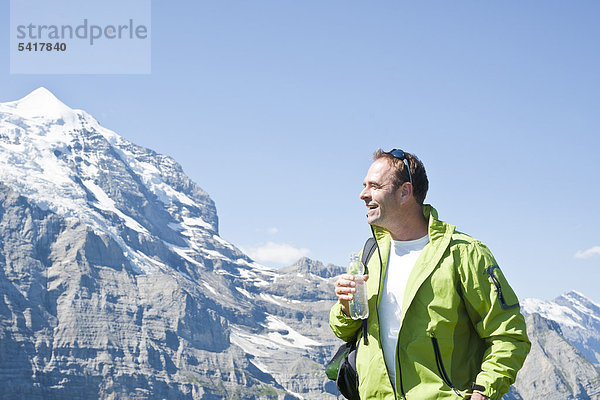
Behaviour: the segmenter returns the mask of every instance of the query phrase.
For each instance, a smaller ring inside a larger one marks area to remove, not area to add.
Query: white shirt
[[[402,305],[402,301],[409,276],[418,258],[429,239],[428,235],[419,239],[408,241],[398,241],[392,240],[383,286],[381,290],[381,297],[378,310],[380,331],[381,344],[387,368],[393,385],[395,385],[395,354],[400,326]]]

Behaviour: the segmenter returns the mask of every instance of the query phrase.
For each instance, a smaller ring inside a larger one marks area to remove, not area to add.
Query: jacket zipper
[[[379,323],[379,310],[378,306],[380,293],[381,289],[381,275],[383,271],[383,267],[381,254],[375,233],[373,227],[371,226],[372,235],[376,242],[377,250],[379,258],[380,267],[380,271],[378,289],[376,303],[376,308],[377,320]],[[398,364],[398,371],[397,371],[400,376],[400,392],[404,400],[406,397],[403,387],[401,370],[399,354],[397,352]],[[392,377],[388,376],[391,385],[393,389],[396,389],[393,381],[392,382]],[[379,330],[379,344],[381,347],[381,333]],[[396,391],[397,390],[393,390],[394,398],[397,399]],[[385,364],[385,357],[384,359],[384,366]],[[386,370],[388,370],[387,367],[386,365]]]
[[[494,273],[494,269],[499,269],[498,265],[492,265],[486,269],[486,272],[489,276],[495,286],[497,291],[498,299],[503,310],[507,310],[519,306],[518,302],[514,304],[510,305],[507,304],[504,298],[500,282]]]
[[[439,346],[437,339],[433,333],[430,333],[430,335],[433,347],[436,360],[436,364],[441,378],[447,386],[449,386],[456,394],[462,398],[464,397],[460,391],[455,388],[448,376],[444,367]]]

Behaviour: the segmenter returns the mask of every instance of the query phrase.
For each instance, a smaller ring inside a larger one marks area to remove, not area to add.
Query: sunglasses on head
[[[403,161],[405,165],[408,172],[409,177],[409,181],[412,185],[413,183],[412,176],[408,162],[404,151],[400,149],[392,149],[392,150],[388,152],[390,154],[396,158]]]

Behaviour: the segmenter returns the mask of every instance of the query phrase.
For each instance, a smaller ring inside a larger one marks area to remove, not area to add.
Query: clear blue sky
[[[9,75],[8,28],[1,31],[0,74],[0,101],[14,100],[43,85],[69,106],[87,110],[104,125],[127,139],[176,158],[189,176],[211,195],[217,205],[222,237],[249,251],[268,245],[330,263],[345,264],[350,252],[359,250],[369,233],[359,192],[374,149],[399,147],[418,155],[426,165],[430,181],[428,201],[438,209],[440,217],[488,244],[520,297],[549,299],[573,288],[600,302],[600,221],[598,180],[600,140],[600,3],[596,1],[430,1],[410,2],[386,1],[152,1],[152,72],[148,75]],[[9,26],[9,2],[1,2],[0,26]],[[586,259],[574,256],[589,249]]]

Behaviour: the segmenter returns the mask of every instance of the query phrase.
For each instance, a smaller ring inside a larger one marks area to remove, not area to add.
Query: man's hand
[[[471,397],[471,400],[488,400],[488,397],[487,397],[480,393],[476,392],[474,392]]]
[[[349,303],[353,298],[353,293],[355,293],[355,276],[348,274],[342,274],[337,280],[334,287],[335,293],[338,300],[341,305],[341,310],[349,317]],[[368,279],[368,274],[363,276],[365,283]]]

